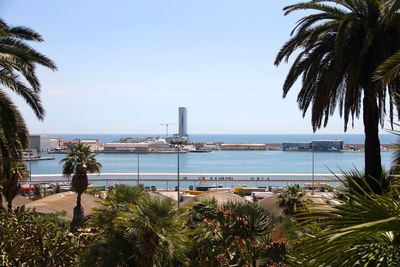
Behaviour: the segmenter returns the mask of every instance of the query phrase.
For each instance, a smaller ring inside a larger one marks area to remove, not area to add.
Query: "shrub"
[[[54,215],[42,215],[35,212],[26,211],[24,208],[18,208],[14,211],[0,210],[0,266],[74,266],[77,262],[77,256],[85,242],[83,235],[74,235],[68,231],[67,222],[60,220]]]

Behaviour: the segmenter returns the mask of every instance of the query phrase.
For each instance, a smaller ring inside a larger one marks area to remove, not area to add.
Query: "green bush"
[[[243,204],[235,203],[230,203],[217,207],[215,200],[207,200],[205,201],[195,202],[192,207],[188,208],[186,216],[187,220],[187,227],[191,233],[193,242],[189,257],[192,260],[190,266],[266,266],[284,264],[286,252],[286,240],[280,236],[272,234],[279,223],[277,218],[254,203],[247,203]]]
[[[23,208],[19,208],[13,211],[0,210],[0,266],[57,266],[75,266],[77,263],[77,255],[85,244],[85,240],[83,235],[75,235],[69,232],[67,222],[60,220],[54,215],[42,215],[32,211],[27,211]]]

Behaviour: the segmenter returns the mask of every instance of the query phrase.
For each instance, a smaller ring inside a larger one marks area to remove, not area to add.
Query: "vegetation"
[[[89,220],[88,225],[99,230],[99,236],[82,258],[82,262],[83,266],[173,266],[177,264],[183,265],[187,262],[186,252],[189,248],[188,243],[188,238],[184,229],[183,218],[178,215],[175,203],[171,200],[157,197],[152,197],[145,193],[142,187],[130,187],[123,185],[117,185],[108,196],[104,203],[104,208],[96,210],[92,218]]]
[[[283,87],[283,96],[285,97],[298,78],[302,75],[302,84],[297,100],[304,116],[311,105],[311,119],[314,132],[322,126],[326,126],[329,118],[338,106],[340,115],[344,117],[344,126],[346,131],[349,120],[363,115],[365,138],[365,178],[373,191],[379,193],[380,188],[379,181],[382,170],[380,157],[379,124],[383,125],[386,108],[386,97],[393,101],[399,89],[398,83],[393,83],[388,86],[374,78],[374,73],[381,64],[400,49],[400,30],[399,1],[387,0],[382,1],[370,0],[363,1],[343,0],[322,0],[305,2],[284,7],[285,15],[297,11],[304,10],[314,12],[300,19],[293,31],[291,39],[284,45],[276,57],[275,64],[279,65],[283,60],[287,60],[296,50],[298,54],[292,65]],[[392,123],[394,107],[391,103],[389,107],[389,118]]]
[[[393,186],[391,193],[381,194],[376,194],[362,190],[366,185],[360,184],[357,180],[352,180],[353,185],[358,185],[359,191],[353,191],[341,200],[341,205],[337,205],[334,210],[328,213],[313,213],[303,214],[303,219],[307,218],[303,223],[299,224],[298,229],[302,233],[303,237],[292,253],[291,261],[294,266],[323,266],[327,263],[331,266],[400,266],[399,236],[400,232],[399,224],[400,220],[400,194],[398,186]],[[346,188],[352,187],[348,182],[343,181]],[[318,222],[318,228],[311,228],[310,225],[314,225]]]
[[[72,146],[69,152],[66,157],[59,162],[63,164],[63,174],[68,177],[72,175],[72,186],[73,190],[77,193],[77,204],[74,210],[73,214],[74,214],[72,223],[71,224],[71,229],[75,232],[83,222],[84,216],[84,211],[81,205],[81,196],[83,192],[87,189],[88,185],[88,178],[87,173],[99,173],[102,166],[95,158],[95,154],[91,152],[89,147],[81,143],[79,143]]]
[[[279,226],[280,222],[277,218],[254,203],[238,204],[240,203],[229,203],[218,207],[215,200],[208,200],[194,203],[188,210],[186,215],[187,219],[187,227],[190,231],[193,242],[189,258],[191,259],[190,266],[268,266],[284,263],[286,252],[286,236],[278,233]]]
[[[29,142],[28,135],[28,130],[20,112],[11,99],[5,92],[6,89],[12,91],[24,99],[34,112],[38,119],[43,119],[44,115],[44,109],[41,103],[39,95],[40,91],[40,84],[36,72],[36,66],[40,65],[52,70],[56,70],[56,66],[51,60],[34,49],[26,42],[39,42],[43,41],[42,37],[36,32],[26,27],[8,25],[4,20],[0,19],[0,107],[0,184],[4,187],[15,187],[13,172],[11,169],[14,163],[21,160],[21,150],[27,147]]]
[[[8,209],[12,210],[12,201],[18,193],[20,191],[19,188],[19,181],[23,178],[25,178],[29,176],[29,174],[26,169],[24,163],[21,161],[14,161],[16,162],[11,162],[10,173],[8,173],[3,186],[3,193],[6,200]]]
[[[25,211],[22,207],[12,211],[0,210],[0,266],[8,267],[9,266],[41,266],[45,267],[62,266],[76,266],[77,260],[76,256],[85,245],[85,242],[90,239],[90,236],[85,234],[74,235],[69,232],[66,226],[67,222],[62,221],[54,215],[43,215],[30,211]]]
[[[304,206],[305,202],[304,197],[305,193],[300,187],[297,183],[296,185],[290,186],[289,186],[285,189],[283,193],[279,194],[278,199],[278,203],[277,203],[279,207],[283,208],[283,213],[287,215],[294,215],[296,211]]]

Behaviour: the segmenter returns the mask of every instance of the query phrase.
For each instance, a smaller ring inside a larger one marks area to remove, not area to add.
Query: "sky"
[[[183,106],[188,110],[188,134],[223,133],[239,134],[312,133],[309,115],[303,118],[296,101],[299,85],[295,85],[286,98],[282,99],[282,86],[290,64],[281,64],[278,68],[273,64],[276,54],[289,36],[301,13],[284,16],[281,8],[298,1],[294,0],[267,1],[263,0],[119,0],[115,1],[85,0],[56,1],[52,0],[0,0],[0,16],[13,26],[28,26],[41,34],[46,42],[31,45],[55,61],[58,67],[57,73],[40,67],[38,73],[42,86],[41,97],[46,110],[46,118],[39,122],[24,102],[18,96],[13,98],[21,110],[31,132],[35,134],[68,133],[136,134],[145,133],[164,133],[165,129],[160,123],[176,123],[170,126],[170,133],[177,132],[178,107]],[[330,119],[327,129],[320,129],[317,133],[343,133],[343,121],[336,115]],[[363,133],[362,121],[356,121],[354,129],[349,128],[348,133]]]

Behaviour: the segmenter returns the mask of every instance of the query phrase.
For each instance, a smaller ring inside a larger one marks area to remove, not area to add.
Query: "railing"
[[[241,183],[247,183],[259,185],[270,185],[286,183],[312,183],[313,181],[316,183],[330,183],[334,184],[338,183],[337,177],[342,177],[341,174],[313,174],[283,173],[180,173],[180,181],[184,183],[189,183],[210,182],[220,184],[231,185]],[[169,184],[177,181],[177,173],[139,173],[139,177],[137,173],[102,173],[100,174],[89,174],[88,177],[90,183],[108,185],[119,183],[141,183],[145,184],[158,183],[167,183],[167,189]],[[61,174],[36,174],[31,177],[32,183],[57,183],[69,181],[71,178],[66,177]],[[25,181],[25,183],[29,183],[29,181]]]

